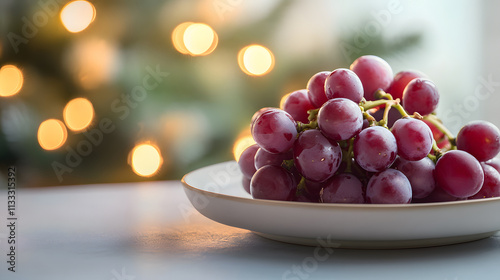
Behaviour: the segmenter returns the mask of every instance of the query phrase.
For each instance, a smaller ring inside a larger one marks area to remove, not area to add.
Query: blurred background
[[[187,172],[200,167],[232,159],[248,144],[250,118],[260,107],[278,107],[283,96],[294,90],[304,88],[309,78],[317,72],[349,66],[357,57],[367,54],[377,55],[388,61],[394,72],[411,69],[423,72],[437,85],[441,95],[438,115],[455,134],[469,120],[484,119],[500,125],[495,106],[499,102],[500,70],[498,66],[500,41],[498,34],[500,3],[493,1],[411,1],[397,0],[357,1],[203,0],[91,1],[37,0],[1,0],[0,5],[0,167],[0,188],[6,188],[5,178],[8,165],[17,166],[18,186],[25,187],[178,179]]]

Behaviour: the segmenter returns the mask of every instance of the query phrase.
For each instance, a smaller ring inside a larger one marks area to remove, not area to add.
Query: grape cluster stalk
[[[343,203],[394,204],[425,203],[487,198],[500,196],[500,159],[495,157],[500,153],[500,130],[490,122],[479,120],[464,125],[456,137],[448,130],[435,113],[439,100],[439,93],[434,83],[423,74],[415,71],[402,71],[394,74],[389,64],[383,58],[367,54],[355,60],[350,67],[318,72],[311,77],[305,88],[290,93],[281,108],[265,107],[256,112],[251,120],[251,133],[256,143],[244,150],[238,161],[243,177],[243,188],[256,199],[263,199],[317,203]]]

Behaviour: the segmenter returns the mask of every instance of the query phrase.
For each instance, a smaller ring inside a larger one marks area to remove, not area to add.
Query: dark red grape
[[[256,171],[254,159],[256,153],[259,148],[258,144],[254,144],[246,148],[241,154],[238,161],[239,166],[241,171],[244,176],[250,179]]]
[[[295,190],[294,180],[291,174],[284,168],[277,166],[268,165],[261,168],[255,173],[251,180],[251,194],[253,198],[258,199],[281,200],[288,200]]]
[[[500,158],[495,158],[491,159],[485,162],[486,164],[491,166],[494,167],[500,174]]]
[[[445,202],[456,201],[460,200],[464,200],[467,198],[458,198],[454,196],[451,195],[438,186],[436,184],[436,186],[433,192],[426,197],[422,199],[416,199],[411,201],[413,202],[424,203]]]
[[[420,78],[416,78],[411,81],[406,87],[403,94],[403,101],[402,103],[404,108],[408,114],[412,114],[416,112],[423,116],[432,113],[437,107],[439,100],[439,94],[437,89],[433,82],[429,80]]]
[[[354,145],[353,149],[355,162],[365,170],[371,172],[379,172],[385,170],[393,163],[396,158],[397,152],[397,144],[394,135],[386,128],[378,126],[370,127],[360,132],[354,141]]]
[[[290,150],[296,140],[297,132],[296,123],[288,113],[282,110],[277,109],[275,110],[268,110],[259,115],[254,121],[251,132],[254,139],[259,146],[270,153],[282,153]]]
[[[320,182],[324,181],[334,175],[340,164],[342,157],[341,149],[337,143],[326,138],[318,129],[304,130],[299,136],[293,147],[294,161],[299,172],[306,178],[313,181]]]
[[[397,170],[391,169],[386,170],[376,174],[371,177],[368,183],[366,191],[366,202],[373,204],[406,204],[411,202],[412,198],[412,189],[409,181],[403,173]]]
[[[287,152],[283,153],[277,154],[270,153],[260,148],[256,152],[254,160],[255,164],[255,168],[258,169],[264,166],[268,165],[272,165],[281,166],[281,165],[284,160],[288,160],[293,158],[293,154],[292,154],[291,150]]]
[[[407,177],[410,182],[412,190],[412,197],[418,199],[426,197],[432,193],[435,188],[434,171],[435,165],[432,160],[426,157],[420,160],[416,161],[409,161],[402,158],[398,157],[393,165],[393,168],[400,171]]]
[[[493,158],[500,152],[500,131],[496,126],[489,122],[485,121],[473,121],[464,126],[459,132],[456,139],[457,148],[471,154],[480,161],[486,161]]]
[[[424,78],[424,74],[414,71],[402,71],[397,73],[394,77],[392,82],[390,86],[386,91],[392,95],[393,99],[397,99],[398,98],[402,100],[403,98],[403,92],[405,88],[408,84],[411,81],[416,78]]]
[[[250,125],[251,123],[251,128],[253,128],[253,125],[256,119],[263,113],[267,111],[279,110],[278,108],[270,107],[265,107],[258,110],[258,111],[254,113],[251,119]]]
[[[350,100],[345,98],[336,98],[327,101],[320,109],[317,117],[318,125],[321,130],[326,136],[335,141],[346,140],[351,138],[362,130],[363,122],[363,116],[358,104],[357,104]]]
[[[325,203],[364,203],[363,186],[361,182],[357,177],[352,174],[346,173],[342,173],[336,175],[329,180],[328,180],[323,189],[321,196],[321,201]]]
[[[307,84],[307,88],[310,101],[315,108],[319,108],[328,100],[325,93],[325,81],[331,72],[329,71],[323,71],[317,73],[310,78]]]
[[[303,123],[309,123],[308,117],[309,115],[307,111],[315,108],[310,101],[308,95],[307,90],[303,89],[304,90],[300,90],[292,92],[286,99],[283,106],[284,111],[288,112],[294,119],[294,120],[299,121]]]
[[[431,129],[423,122],[417,119],[411,118],[404,118],[396,121],[391,130],[396,139],[398,148],[398,155],[407,160],[416,161],[424,158],[428,155],[432,148],[433,137]]]
[[[498,171],[493,167],[484,163],[480,163],[483,169],[484,175],[484,181],[482,186],[479,192],[469,199],[476,199],[494,197],[500,197],[500,175]]]
[[[242,176],[242,184],[244,189],[247,193],[251,194],[250,186],[251,178],[247,178],[246,176]]]
[[[437,160],[434,174],[436,182],[442,189],[451,195],[460,198],[465,198],[475,195],[480,189],[484,180],[483,170],[478,160],[468,153],[460,150],[450,150]]]
[[[357,58],[351,65],[349,69],[356,73],[363,85],[364,97],[368,101],[376,99],[374,93],[379,89],[386,91],[389,87],[393,79],[393,72],[390,66],[386,61],[379,57],[371,55],[367,55]]]
[[[325,86],[325,94],[328,99],[341,98],[346,98],[358,104],[363,97],[363,85],[361,81],[357,75],[352,71],[348,69],[341,68],[335,70],[326,78],[324,86]]]

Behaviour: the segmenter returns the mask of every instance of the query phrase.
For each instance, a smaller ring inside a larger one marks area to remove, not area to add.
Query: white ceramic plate
[[[236,162],[232,161],[213,165],[196,170],[185,175],[182,180],[187,196],[195,208],[203,215],[222,224],[250,230],[267,238],[297,244],[350,248],[401,248],[424,247],[458,243],[476,240],[488,237],[500,229],[500,198],[493,198],[465,201],[400,205],[338,204],[327,204],[277,201],[254,199],[244,191],[241,181],[242,177]]]

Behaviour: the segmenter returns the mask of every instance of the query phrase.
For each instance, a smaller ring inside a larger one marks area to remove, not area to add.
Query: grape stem
[[[431,114],[424,117],[423,118],[423,119],[428,121],[431,123],[448,138],[449,141],[452,146],[456,146],[456,143],[455,138],[451,132],[443,125],[439,118],[432,114]]]

